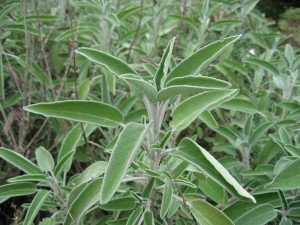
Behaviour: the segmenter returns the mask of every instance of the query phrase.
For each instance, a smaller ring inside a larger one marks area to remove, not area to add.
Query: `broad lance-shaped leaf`
[[[213,129],[217,129],[219,126],[219,125],[212,114],[208,111],[205,111],[198,116],[200,120],[206,124],[209,128]]]
[[[173,190],[172,186],[167,186],[164,188],[162,202],[160,210],[160,216],[161,218],[165,218],[167,214],[170,207],[171,207],[172,201]]]
[[[227,47],[236,41],[242,36],[240,35],[236,35],[238,36],[232,36],[212,43],[203,47],[181,62],[170,72],[166,79],[166,81],[168,81],[177,77],[181,77],[183,76],[195,74],[203,69],[219,55],[226,50]]]
[[[24,172],[28,174],[43,174],[43,171],[36,165],[20,154],[8,149],[0,147],[0,157],[6,161],[10,163]]]
[[[300,159],[297,159],[285,167],[280,173],[276,175],[272,182],[268,185],[266,186],[267,188],[278,189],[287,190],[296,189],[300,188],[300,172],[299,174],[300,168]]]
[[[257,112],[257,107],[251,102],[247,100],[241,99],[233,99],[231,100],[226,102],[221,105],[220,104],[220,108],[222,108],[230,110],[234,110],[247,113],[253,113]]]
[[[140,205],[138,208],[133,211],[132,212],[128,219],[126,223],[126,225],[138,225],[138,222],[143,212],[143,209]]]
[[[16,183],[4,185],[0,186],[0,199],[3,198],[7,198],[19,196],[25,196],[33,194],[37,191],[36,186],[34,183],[26,182],[22,182],[20,183]]]
[[[199,199],[192,202],[191,211],[193,215],[197,221],[198,222],[203,225],[234,225],[234,223],[221,211],[207,202]]]
[[[82,47],[76,49],[75,52],[85,57],[91,61],[92,61],[104,66],[118,76],[122,74],[129,74],[127,73],[139,75],[138,74],[138,73],[125,62],[113,56],[101,51],[94,49]]]
[[[98,203],[99,199],[100,199],[99,194],[101,188],[102,182],[102,178],[97,178],[86,185],[84,189],[79,193],[77,197],[72,203],[69,209],[69,211],[66,215],[65,222],[64,220],[64,225],[69,225],[73,224],[73,221],[78,221],[88,210],[90,208],[97,203]]]
[[[277,214],[275,210],[271,204],[264,204],[250,210],[246,213],[242,215],[237,219],[234,222],[235,225],[264,225],[276,218]]]
[[[26,225],[31,225],[33,222],[36,216],[40,209],[47,197],[50,192],[51,191],[44,190],[42,190],[38,192],[31,203],[25,217],[23,224]]]
[[[82,131],[82,127],[84,129],[86,137],[90,137],[89,136],[97,127],[97,126],[90,124],[85,124],[82,126],[80,125],[82,124],[78,124],[72,128],[70,132],[66,135],[59,150],[57,161],[57,166],[63,164],[61,164],[61,160],[63,160],[65,156],[71,152],[75,153],[76,149],[76,148],[79,144],[80,140],[83,138]],[[64,171],[68,171],[70,169],[73,156],[69,155],[71,156],[68,159],[69,162],[66,162],[64,167],[63,169]],[[54,168],[57,169],[57,168],[58,167]]]
[[[157,98],[157,92],[154,86],[144,80],[140,77],[136,75],[130,74],[124,74],[119,77],[129,83],[136,93],[141,99],[144,97],[146,97],[149,101],[154,102],[156,102]]]
[[[99,205],[100,208],[105,210],[108,211],[123,211],[132,210],[136,208],[136,199],[133,197],[120,197],[122,198],[117,198],[112,200],[106,204],[104,205]]]
[[[81,184],[89,181],[102,175],[106,170],[107,166],[107,162],[103,161],[97,161],[89,166],[78,176],[76,184],[77,186]]]
[[[24,182],[46,182],[47,184],[48,180],[45,174],[24,174],[26,175],[22,175],[14,177],[13,177],[7,180],[9,183]]]
[[[184,138],[180,143],[177,150],[171,152],[171,154],[184,160],[188,162],[203,172],[212,179],[218,183],[229,192],[229,193],[238,198],[245,199],[249,199],[255,202],[254,197],[249,194],[231,175],[212,155],[192,140],[188,138]]]
[[[232,86],[231,85],[231,84],[225,81],[211,77],[199,76],[190,75],[190,76],[181,77],[175,78],[171,80],[167,83],[165,88],[160,91],[159,90],[158,97],[157,97],[159,101],[165,100],[176,96],[180,94],[190,94],[199,92],[203,91],[214,90],[222,90],[227,89]]]
[[[173,37],[169,42],[166,48],[162,57],[158,68],[155,74],[155,78],[154,79],[156,87],[156,91],[157,89],[158,91],[163,88],[164,84],[164,79],[166,76],[168,72],[170,62],[172,55],[173,48],[175,40],[175,37]]]
[[[246,59],[245,62],[259,66],[272,73],[275,75],[279,75],[280,73],[278,69],[270,63],[264,60],[259,59],[255,58],[248,58],[250,59]]]
[[[218,106],[224,102],[231,100],[239,91],[235,90],[227,89],[229,90],[219,90],[203,92],[191,97],[179,104],[177,108],[176,107],[172,114],[173,119],[170,125],[177,130],[181,130],[189,126],[202,112],[210,110]]]
[[[72,100],[68,100],[66,101],[61,101],[49,103],[40,103],[27,106],[24,109],[30,112],[41,114],[47,117],[63,118],[66,119],[93,124],[105,127],[118,127],[123,120],[123,116],[121,112],[116,108],[110,105],[94,101]]]
[[[135,123],[128,123],[120,134],[113,150],[110,158],[108,164],[100,194],[100,204],[106,204],[110,200],[119,187],[123,178],[126,173],[128,168],[141,145],[143,140],[146,135],[151,124],[146,125]]]
[[[45,172],[48,172],[53,170],[54,166],[54,159],[53,159],[51,154],[45,148],[41,146],[42,147],[37,148],[35,152],[36,157],[39,168]]]

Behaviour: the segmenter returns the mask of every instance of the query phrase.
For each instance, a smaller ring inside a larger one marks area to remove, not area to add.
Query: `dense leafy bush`
[[[73,1],[7,1],[1,3],[0,18],[1,29],[0,62],[1,132],[0,165],[0,192],[1,224],[129,224],[177,224],[249,225],[278,224],[283,225],[298,224],[300,219],[299,202],[300,139],[298,126],[299,116],[299,51],[286,36],[270,29],[268,20],[256,9],[257,0],[231,1],[206,0],[202,1],[99,1],[95,0]]]

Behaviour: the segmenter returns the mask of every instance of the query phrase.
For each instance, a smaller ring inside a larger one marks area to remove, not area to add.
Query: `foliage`
[[[75,1],[35,1],[6,1],[0,5],[0,96],[1,124],[2,128],[0,154],[0,212],[4,219],[0,223],[11,224],[138,224],[212,225],[227,224],[299,224],[299,170],[300,144],[298,124],[299,118],[299,70],[300,62],[299,49],[287,43],[288,37],[270,29],[268,21],[255,8],[259,0],[231,1],[206,0],[200,1],[99,1],[95,0]]]

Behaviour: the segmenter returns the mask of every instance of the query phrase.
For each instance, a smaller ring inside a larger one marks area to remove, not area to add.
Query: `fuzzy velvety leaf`
[[[262,124],[256,128],[254,132],[250,135],[249,139],[249,143],[252,145],[254,145],[267,130],[274,125],[274,122],[266,122]]]
[[[24,182],[20,183],[16,183],[4,185],[0,186],[0,198],[6,198],[20,196],[24,196],[33,194],[37,191],[36,189],[36,185],[33,183],[27,182]]]
[[[175,78],[169,81],[166,85],[166,87],[159,92],[157,97],[159,101],[165,100],[176,96],[180,94],[189,94],[210,90],[221,90],[229,88],[231,84],[225,81],[211,77],[199,76],[190,75],[190,76],[181,77]]]
[[[245,62],[259,66],[275,75],[279,75],[280,73],[278,69],[270,63],[264,60],[259,59],[255,58],[248,58],[250,59],[246,59]]]
[[[300,159],[298,159],[289,164],[281,171],[276,175],[272,182],[268,186],[267,184],[267,188],[281,189],[286,190],[292,189],[296,189],[300,188],[300,172],[299,174],[300,168]]]
[[[234,225],[234,223],[221,211],[207,202],[203,200],[196,200],[192,202],[192,204],[191,211],[196,220],[201,224],[206,225]]]
[[[16,167],[28,174],[43,174],[42,170],[37,166],[26,158],[20,154],[8,149],[0,147],[0,157],[6,161],[12,164]]]
[[[195,166],[197,168],[219,184],[235,197],[243,199],[249,199],[255,202],[254,197],[249,194],[231,175],[212,155],[192,140],[188,138],[184,138],[180,143],[177,150],[171,152],[171,154],[184,160]]]
[[[143,212],[143,208],[141,207],[139,207],[133,211],[128,219],[128,222],[127,220],[126,225],[137,225],[138,222]]]
[[[198,116],[201,121],[206,124],[209,128],[216,129],[219,127],[219,126],[213,115],[208,111],[205,111]]]
[[[100,176],[106,171],[107,163],[108,162],[103,161],[100,161],[96,162],[87,167],[79,176],[77,180],[76,185],[79,185],[83,183],[87,182]]]
[[[4,79],[3,64],[2,58],[2,54],[0,54],[0,100],[4,99],[5,97],[5,92]]]
[[[263,225],[268,224],[268,222],[273,220],[277,215],[277,214],[272,205],[266,204],[265,204],[257,207],[240,216],[239,218],[234,221],[235,225]]]
[[[153,212],[149,211],[145,211],[144,216],[144,225],[155,225],[154,222]]]
[[[221,105],[220,108],[222,108],[230,110],[238,111],[248,113],[253,113],[257,112],[257,107],[251,102],[247,100],[241,99],[233,99],[231,100],[226,102]]]
[[[205,46],[197,51],[187,58],[185,59],[176,66],[169,74],[166,81],[168,81],[177,77],[181,77],[183,76],[195,74],[195,73],[200,71],[203,69],[219,55],[231,44],[238,40],[241,36],[242,35],[236,35],[238,36],[233,36],[217,41]]]
[[[160,216],[161,218],[165,218],[165,216],[166,216],[169,209],[172,203],[172,200],[173,190],[172,186],[167,185],[167,186],[164,187],[163,194],[162,202],[160,210]]]
[[[22,175],[14,177],[13,177],[7,180],[9,183],[24,182],[48,182],[47,178],[45,174],[24,174],[26,175]]]
[[[78,194],[77,198],[73,201],[67,214],[64,223],[64,225],[69,225],[73,224],[73,221],[78,221],[87,211],[87,210],[98,202],[100,198],[99,193],[101,188],[102,182],[102,178],[97,178],[86,185],[84,189]]]
[[[65,137],[58,152],[57,165],[62,163],[61,160],[68,154],[72,152],[75,153],[76,149],[76,148],[79,144],[79,143],[82,138],[82,126],[84,130],[86,137],[90,137],[88,136],[98,127],[96,126],[91,124],[87,124],[81,125],[82,124],[77,124],[77,125],[73,127]],[[73,155],[71,156],[68,159],[69,162],[66,162],[64,167],[64,171],[68,171],[70,168],[73,157]]]
[[[92,61],[104,66],[115,74],[118,75],[130,73],[131,74],[137,74],[137,72],[126,63],[123,61],[113,56],[101,51],[95,49],[87,48],[81,47],[83,48],[78,48],[74,51],[79,54],[85,57],[91,61]]]
[[[164,84],[164,79],[168,72],[170,62],[172,55],[173,48],[175,40],[175,37],[171,39],[166,48],[162,57],[158,68],[155,74],[155,79],[154,77],[156,88],[158,91],[163,88]]]
[[[130,164],[141,145],[144,138],[147,133],[149,128],[149,124],[146,126],[141,124],[135,123],[128,123],[120,134],[112,152],[105,174],[102,188],[100,194],[100,204],[106,204],[110,200],[119,187],[123,178],[125,175]]]
[[[136,208],[136,199],[133,197],[120,197],[122,198],[117,198],[110,201],[106,204],[104,205],[100,205],[99,207],[104,210],[111,211],[123,211],[132,210]]]
[[[47,197],[50,192],[51,191],[44,190],[42,190],[38,192],[32,201],[26,214],[23,224],[26,225],[31,225],[33,222],[40,209]]]
[[[30,112],[41,114],[47,117],[63,118],[66,119],[93,124],[105,127],[118,127],[123,120],[123,116],[121,112],[116,108],[110,105],[94,101],[72,100],[68,100],[66,101],[61,101],[49,103],[41,103],[30,105],[23,108]]]
[[[191,97],[179,104],[177,108],[176,107],[172,114],[173,119],[170,125],[177,130],[181,130],[189,126],[202,112],[210,110],[231,99],[238,93],[237,90],[231,90],[219,90],[203,92]]]
[[[120,76],[120,78],[124,80],[130,84],[130,85],[141,99],[144,97],[146,97],[149,101],[154,102],[156,102],[157,98],[157,92],[154,86],[144,80],[140,77],[136,75],[130,74],[125,74]]]
[[[41,146],[42,147],[37,148],[35,152],[36,157],[39,168],[43,171],[46,172],[52,171],[54,167],[54,160],[51,154],[45,148]]]

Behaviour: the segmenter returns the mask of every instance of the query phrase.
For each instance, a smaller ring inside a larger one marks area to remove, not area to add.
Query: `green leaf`
[[[2,55],[0,52],[0,100],[3,100],[5,97],[5,90],[4,83],[4,79],[3,66]]]
[[[123,61],[113,56],[101,51],[89,48],[85,48],[84,47],[80,48],[76,48],[75,52],[85,57],[91,61],[92,61],[104,66],[118,76],[124,74],[134,74],[138,75],[138,73],[126,63]]]
[[[198,188],[202,190],[204,194],[211,198],[214,201],[219,204],[220,204],[224,205],[227,201],[227,197],[226,193],[221,185],[220,185],[212,179],[202,174],[200,175],[199,173],[195,173],[195,175],[198,179],[198,185],[197,183]]]
[[[300,171],[300,159],[298,159],[294,161],[286,166],[283,170],[278,173],[270,184],[265,187],[273,189],[278,189],[287,190],[296,189],[300,188],[300,173],[297,172]]]
[[[31,225],[33,222],[36,216],[40,209],[47,197],[50,192],[51,191],[44,190],[42,190],[38,192],[31,203],[25,217],[23,224],[26,225]]]
[[[265,49],[269,49],[269,45],[267,41],[262,37],[262,35],[255,32],[253,32],[249,34],[250,39],[256,44],[264,48]]]
[[[142,207],[138,207],[137,209],[133,211],[128,219],[128,222],[127,220],[126,225],[136,225],[140,218],[143,212],[143,208]]]
[[[231,44],[238,40],[241,36],[242,35],[238,35],[236,36],[232,36],[212,43],[200,49],[187,58],[185,59],[176,66],[169,74],[166,81],[168,81],[177,77],[181,77],[187,75],[192,75],[196,73],[201,71],[203,69],[210,63],[219,55]]]
[[[258,206],[244,214],[234,221],[235,225],[263,225],[268,224],[268,222],[273,220],[277,215],[277,214],[272,205],[267,204],[263,204],[263,205]]]
[[[89,181],[102,175],[106,170],[107,166],[107,162],[103,161],[99,161],[97,162],[96,162],[87,167],[79,176],[76,183],[77,186],[81,184]]]
[[[206,225],[234,225],[234,223],[221,211],[207,202],[203,200],[196,200],[192,202],[191,211],[196,220],[201,224]]]
[[[29,59],[28,65],[31,65],[28,68],[31,73],[36,77],[39,82],[49,88],[51,85],[51,81],[47,74],[45,73],[44,72],[34,61],[30,60]],[[26,66],[26,57],[24,55],[17,57],[17,62],[22,66],[23,66],[24,68],[28,66]]]
[[[5,31],[15,31],[24,33],[25,30],[24,25],[25,24],[14,24],[10,23],[4,26]],[[40,36],[40,34],[38,30],[39,29],[33,28],[34,27],[28,25],[27,27],[27,31],[28,33],[36,36]]]
[[[103,185],[100,194],[100,204],[106,204],[110,200],[119,187],[123,178],[125,175],[128,168],[141,145],[143,140],[147,133],[150,126],[150,124],[146,125],[139,124],[135,123],[128,123],[120,134],[112,152],[104,178]]]
[[[37,163],[39,167],[42,171],[47,172],[52,171],[54,167],[54,159],[53,159],[51,154],[43,147],[42,146],[38,148],[37,148],[35,152],[36,157],[37,161]]]
[[[116,108],[110,105],[94,101],[72,100],[68,100],[66,101],[61,101],[49,103],[41,103],[30,105],[23,108],[30,112],[41,114],[47,117],[63,118],[66,119],[93,124],[105,127],[118,127],[123,120],[123,116],[121,112]]]
[[[279,130],[279,134],[281,142],[285,145],[292,145],[292,141],[289,134],[285,128],[284,127],[280,127]]]
[[[177,108],[176,107],[172,114],[173,119],[170,125],[177,130],[182,130],[190,125],[199,115],[205,111],[208,111],[218,106],[224,102],[228,101],[234,97],[238,92],[237,90],[217,90],[215,91],[209,91],[201,93],[191,97],[179,104]]]
[[[220,126],[218,124],[217,122],[213,116],[209,111],[205,111],[198,116],[201,121],[206,124],[209,128],[216,129]]]
[[[142,192],[141,196],[144,198],[149,198],[149,197],[151,193],[155,182],[155,178],[151,177],[153,178],[149,178],[147,185],[145,186]]]
[[[162,202],[160,210],[160,216],[161,218],[165,218],[167,214],[169,209],[170,209],[172,203],[173,187],[168,185],[164,187],[163,194]]]
[[[30,175],[32,174],[25,174],[27,175],[23,175],[11,178],[7,180],[9,183],[24,182],[48,182],[46,175],[42,174],[36,174]]]
[[[133,197],[122,197],[120,198],[114,199],[107,203],[108,204],[103,205],[99,205],[100,208],[107,211],[121,211],[132,210],[136,208],[136,199]]]
[[[176,96],[180,94],[186,94],[197,93],[202,91],[215,90],[221,90],[229,88],[231,84],[225,81],[211,77],[199,76],[190,75],[190,76],[181,77],[175,78],[170,81],[166,84],[166,88],[162,89],[158,94],[158,97],[157,97],[159,101],[165,100]]]
[[[121,11],[117,13],[117,17],[119,18],[120,21],[122,19],[133,12],[141,7],[142,6],[132,6],[134,7],[130,7],[125,9],[121,9]]]
[[[145,211],[144,214],[144,225],[155,225],[154,221],[153,212],[149,211]]]
[[[87,137],[89,136],[89,134],[93,132],[97,127],[93,125],[89,124],[84,124],[86,125],[81,126],[81,124],[78,124],[72,128],[70,132],[66,135],[59,150],[57,161],[57,164],[60,164],[61,160],[68,154],[71,152],[75,153],[76,149],[76,148],[79,144],[79,143],[82,138],[82,126],[84,130]],[[64,171],[68,171],[70,168],[72,157],[69,158],[69,163],[65,165]]]
[[[78,221],[87,211],[90,208],[98,202],[100,198],[99,194],[102,184],[102,178],[97,178],[86,185],[86,187],[79,193],[78,197],[74,200],[69,209],[69,211],[66,216],[64,223],[64,225],[69,225],[73,224],[73,221]]]
[[[0,21],[1,21],[5,20],[2,18],[7,15],[10,12],[16,7],[20,5],[20,2],[16,1],[11,1],[13,2],[6,2],[4,6],[6,6],[2,8],[0,12]]]
[[[219,20],[211,24],[212,29],[213,28],[223,26],[227,26],[238,25],[244,22],[240,20]]]
[[[155,78],[154,79],[156,87],[156,90],[161,90],[164,86],[164,80],[167,75],[172,55],[173,48],[174,44],[176,38],[174,36],[169,42],[166,48],[162,57],[158,68],[155,74]]]
[[[27,22],[53,22],[57,20],[60,17],[51,15],[45,14],[44,15],[32,16],[27,16],[26,19]],[[24,23],[24,17],[20,17],[17,21],[17,22],[21,22]]]
[[[254,132],[250,135],[249,139],[249,143],[252,145],[254,145],[268,129],[274,125],[274,122],[266,122],[262,124],[256,128]]]
[[[259,59],[255,58],[249,58],[245,60],[245,62],[259,66],[275,75],[279,75],[280,73],[278,69],[270,63],[264,60]]]
[[[33,183],[28,182],[25,182],[21,183],[16,183],[4,185],[0,186],[0,198],[6,198],[20,196],[24,196],[33,194],[37,191],[36,189],[36,185]]]
[[[233,99],[231,100],[226,102],[221,105],[220,108],[242,112],[249,113],[253,113],[257,112],[257,107],[251,102],[247,100],[241,99]]]
[[[145,81],[139,76],[131,74],[125,74],[120,76],[120,78],[124,80],[130,84],[130,85],[140,98],[143,99],[143,97],[145,97],[151,102],[156,102],[157,98],[157,92],[154,86],[153,86],[149,83]]]
[[[43,174],[42,170],[41,169],[26,158],[23,156],[11,150],[4,148],[0,147],[0,157],[10,163],[24,172],[28,174]]]
[[[70,152],[69,152],[60,159],[56,165],[54,169],[54,173],[56,177],[60,175],[63,171],[68,171],[70,167],[70,163],[72,160],[75,153],[76,152],[72,151]]]
[[[240,198],[245,199],[249,199],[255,202],[254,197],[249,194],[231,175],[212,155],[192,140],[188,138],[184,138],[180,143],[177,150],[171,152],[171,154],[184,160],[195,166],[197,168],[219,184],[234,196]]]

